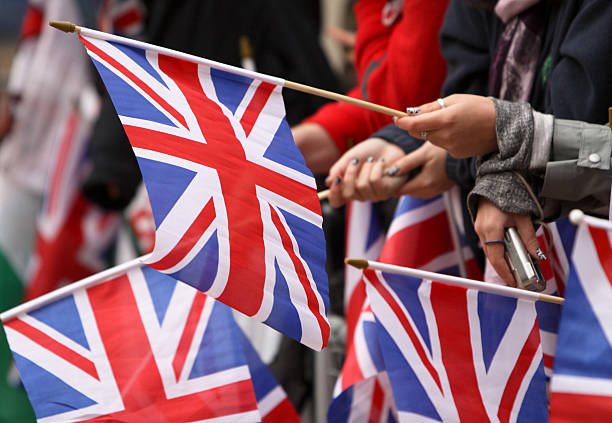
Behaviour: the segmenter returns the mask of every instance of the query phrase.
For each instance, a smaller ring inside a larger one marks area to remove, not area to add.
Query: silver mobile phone
[[[504,236],[505,251],[504,256],[513,274],[518,287],[524,289],[538,292],[543,291],[546,287],[546,281],[542,275],[539,265],[534,261],[524,246],[515,227],[506,228]]]

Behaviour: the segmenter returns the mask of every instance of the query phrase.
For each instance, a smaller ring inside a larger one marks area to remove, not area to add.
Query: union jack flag
[[[369,269],[364,272],[367,283],[367,292],[377,320],[379,340],[386,368],[394,394],[400,422],[428,421],[471,422],[475,421],[520,422],[546,421],[548,416],[545,380],[535,307],[533,302],[508,298],[387,273],[375,272]]]
[[[315,349],[325,348],[329,335],[329,324],[327,320],[328,294],[321,212],[314,179],[293,141],[286,119],[281,92],[281,80],[96,31],[81,29],[81,39],[105,83],[137,157],[152,206],[156,227],[156,241],[149,265],[193,286],[209,295]]]
[[[610,305],[612,301],[612,240],[608,231],[592,227],[585,223],[579,226],[576,232],[570,270],[561,317],[553,375],[551,385],[551,422],[590,422],[609,421],[612,413],[612,317]]]
[[[259,421],[260,417],[239,332],[229,308],[189,286],[145,266],[134,269],[95,286],[78,288],[69,295],[4,322],[6,334],[25,387],[37,417],[41,422],[92,421],[159,421],[163,422],[216,421],[221,417],[243,421]]]

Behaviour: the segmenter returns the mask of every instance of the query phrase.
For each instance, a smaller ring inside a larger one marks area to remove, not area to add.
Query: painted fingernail
[[[380,157],[379,162],[384,163],[385,161],[384,157],[382,158],[381,159]]]
[[[542,248],[537,248],[536,250],[536,254],[538,259],[540,262],[543,261],[547,260],[547,256],[545,255],[541,249]]]
[[[334,185],[336,185],[340,184],[341,180],[341,177],[340,176],[336,176],[334,180]]]
[[[353,158],[351,161],[351,165],[357,165],[359,163],[359,159],[357,158]]]
[[[399,170],[398,166],[394,165],[392,167],[388,169],[386,173],[388,177],[389,176],[395,176],[399,171]]]
[[[369,163],[373,163],[375,159],[374,158],[373,156],[370,156],[365,160]]]
[[[408,114],[418,114],[420,112],[420,108],[418,107],[409,107],[405,109]]]

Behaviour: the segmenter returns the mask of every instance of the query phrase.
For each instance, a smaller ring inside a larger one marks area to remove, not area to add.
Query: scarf
[[[545,8],[543,3],[539,4],[540,0],[500,0],[496,7],[496,13],[500,16],[510,17],[495,49],[489,75],[489,92],[491,96],[510,101],[528,101],[530,97],[537,71],[537,67],[540,54],[545,23]]]

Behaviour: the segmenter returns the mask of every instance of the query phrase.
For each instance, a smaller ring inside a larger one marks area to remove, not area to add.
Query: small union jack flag
[[[145,421],[168,422],[220,421],[221,416],[234,421],[261,421],[239,330],[229,308],[193,288],[145,266],[132,269],[112,279],[90,287],[77,288],[71,294],[4,322],[6,334],[25,387],[37,417],[40,422],[91,421]]]
[[[367,283],[367,292],[378,323],[380,346],[393,391],[400,422],[426,421],[459,422],[525,422],[546,421],[548,416],[545,380],[535,307],[532,301],[518,300],[392,274],[377,272],[367,269],[364,273]]]
[[[571,259],[570,273],[565,293],[565,302],[562,309],[554,368],[551,385],[551,422],[598,422],[609,421],[612,414],[612,318],[611,312],[612,296],[612,238],[608,231],[590,226],[586,222],[578,227]]]
[[[191,285],[213,297],[317,350],[324,348],[329,336],[329,324],[327,320],[328,294],[321,212],[314,179],[293,141],[286,119],[281,92],[282,80],[95,31],[82,29],[81,39],[105,83],[137,157],[152,206],[156,227],[155,246],[148,264],[157,269]]]

